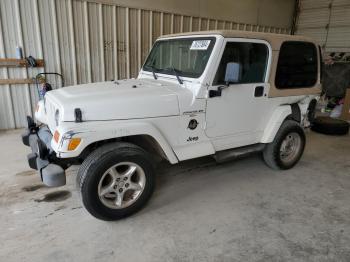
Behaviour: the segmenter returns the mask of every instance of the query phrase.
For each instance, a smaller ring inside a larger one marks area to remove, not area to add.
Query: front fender
[[[77,124],[70,122],[63,123],[57,130],[59,132],[60,136],[58,143],[52,140],[51,145],[59,158],[66,158],[77,157],[88,146],[96,142],[116,138],[138,135],[149,135],[155,139],[164,152],[170,163],[174,164],[178,162],[178,160],[170,145],[157,127],[150,122],[144,121],[124,121],[99,121],[85,122]],[[81,138],[81,142],[75,150],[71,151],[67,151],[69,139],[74,137]]]
[[[279,106],[273,113],[266,126],[265,127],[263,135],[260,142],[263,143],[271,143],[274,139],[281,125],[286,118],[288,116],[292,113],[291,106],[289,105],[282,105],[284,106]]]
[[[35,119],[41,123],[46,124],[48,123],[46,116],[45,109],[44,100],[39,100],[41,101],[38,101],[35,112]]]

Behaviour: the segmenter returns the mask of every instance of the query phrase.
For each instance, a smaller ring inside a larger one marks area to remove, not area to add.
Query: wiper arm
[[[183,82],[180,78],[178,74],[178,70],[173,67],[170,67],[166,69],[167,71],[167,69],[173,71],[179,83],[180,84],[181,84],[182,86]]]
[[[149,66],[149,68],[151,68],[152,73],[155,80],[157,80],[157,76],[155,72],[155,68],[153,66]]]

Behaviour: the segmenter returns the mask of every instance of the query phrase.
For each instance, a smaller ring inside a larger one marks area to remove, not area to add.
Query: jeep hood
[[[142,118],[159,117],[179,115],[179,95],[182,94],[188,96],[192,96],[190,91],[178,85],[159,80],[139,79],[130,79],[107,82],[95,83],[72,86],[48,92],[46,96],[45,108],[49,122],[49,118],[53,118],[58,108],[60,114],[59,121],[75,121],[75,117],[74,112],[77,107],[81,110],[83,121],[112,120],[120,120]]]

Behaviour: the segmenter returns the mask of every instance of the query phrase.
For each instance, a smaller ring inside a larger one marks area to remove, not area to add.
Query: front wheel
[[[97,218],[104,220],[117,220],[130,215],[138,211],[144,206],[151,196],[154,188],[155,180],[154,170],[151,159],[145,151],[141,148],[132,144],[126,143],[116,143],[101,147],[90,154],[84,162],[79,170],[80,182],[80,189],[83,203],[88,212]]]
[[[289,169],[293,167],[300,159],[303,153],[305,145],[305,136],[304,131],[300,125],[296,122],[291,120],[286,120],[281,126],[274,139],[270,144],[267,144],[263,152],[263,157],[266,164],[270,167],[274,169]]]

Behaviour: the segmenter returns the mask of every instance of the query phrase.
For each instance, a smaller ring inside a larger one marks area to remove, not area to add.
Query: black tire
[[[150,198],[154,190],[155,182],[155,170],[151,158],[148,153],[138,146],[128,143],[117,142],[117,143],[108,144],[101,147],[92,152],[85,160],[78,171],[79,184],[83,205],[90,214],[99,219],[108,221],[120,219],[129,216],[142,209]],[[145,184],[142,192],[135,201],[135,202],[125,208],[115,209],[108,207],[100,200],[98,193],[98,187],[104,173],[112,166],[122,162],[131,162],[141,167],[145,176]]]
[[[283,122],[274,139],[271,143],[267,144],[263,151],[263,158],[265,162],[270,168],[275,169],[282,169],[284,170],[292,168],[300,159],[303,153],[305,146],[305,136],[303,128],[295,121],[291,120],[287,120]],[[286,161],[282,159],[281,153],[281,149],[283,141],[290,135],[297,137],[298,141],[300,140],[296,149],[292,156],[293,156],[290,161]]]
[[[344,135],[348,134],[349,130],[349,125],[350,124],[345,121],[339,119],[335,119],[330,117],[318,117],[313,121],[311,129],[316,132],[331,135]]]

